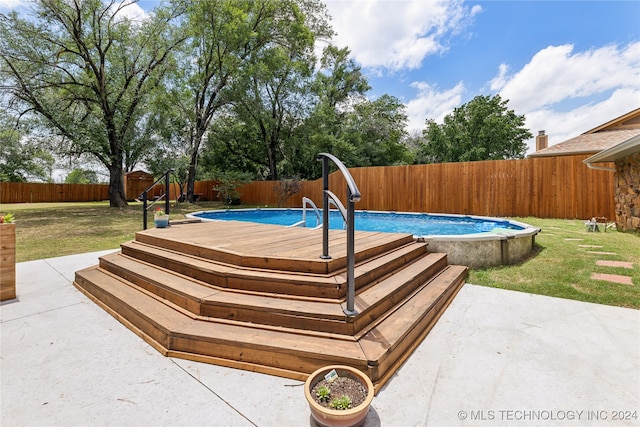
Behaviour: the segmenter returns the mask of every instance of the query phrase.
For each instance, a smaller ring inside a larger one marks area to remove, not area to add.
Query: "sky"
[[[439,123],[456,108],[479,96],[499,95],[516,114],[525,116],[525,125],[534,136],[543,129],[549,137],[549,146],[567,140],[640,107],[640,0],[614,1],[578,0],[560,1],[358,0],[322,0],[327,6],[336,35],[331,42],[339,47],[349,47],[352,57],[366,75],[372,88],[368,95],[372,99],[387,94],[397,97],[406,105],[410,133],[423,131],[427,118]],[[130,8],[133,15],[151,10],[160,1],[144,0]],[[29,3],[24,0],[0,0],[0,12],[10,7],[23,8]],[[535,150],[535,138],[528,141],[529,153]]]

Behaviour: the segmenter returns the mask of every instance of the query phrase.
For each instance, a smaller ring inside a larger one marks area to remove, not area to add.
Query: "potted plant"
[[[349,366],[339,365],[331,365],[320,368],[313,373],[306,379],[304,391],[313,417],[319,425],[326,427],[339,427],[362,426],[367,415],[375,392],[374,387],[368,376],[359,370]]]
[[[154,223],[156,228],[163,228],[168,227],[169,223],[169,215],[164,212],[161,208],[157,208],[154,214]]]
[[[12,299],[16,297],[16,228],[14,223],[14,215],[9,213],[4,216],[0,215],[0,301]]]

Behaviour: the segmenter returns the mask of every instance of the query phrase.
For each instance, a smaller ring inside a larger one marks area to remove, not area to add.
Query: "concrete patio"
[[[603,426],[640,426],[640,311],[533,295],[466,284],[426,339],[375,398],[365,426]],[[17,300],[3,302],[0,308],[0,425],[5,426],[54,425],[177,426],[314,426],[299,381],[172,358],[165,358],[72,286],[75,271],[96,264],[101,252],[19,263],[17,267]],[[127,348],[127,357],[123,358],[121,348]]]

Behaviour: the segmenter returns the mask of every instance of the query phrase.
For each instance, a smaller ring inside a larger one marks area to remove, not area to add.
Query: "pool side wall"
[[[535,246],[535,237],[540,230],[530,228],[526,231],[512,234],[504,234],[484,233],[479,236],[457,236],[453,238],[424,236],[418,239],[428,242],[428,252],[442,252],[447,253],[448,263],[453,264],[464,265],[473,269],[477,269],[503,265],[509,265],[517,263],[530,256]]]

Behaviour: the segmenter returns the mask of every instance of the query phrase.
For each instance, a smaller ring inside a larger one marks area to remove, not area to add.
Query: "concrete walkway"
[[[365,426],[403,427],[408,426],[640,426],[640,311],[571,301],[471,285],[467,283],[420,347],[375,398]],[[2,303],[0,334],[0,426],[91,426],[313,426],[300,381],[164,357],[75,289],[71,283],[76,270],[95,264],[102,252],[21,263],[17,264],[17,300]]]

